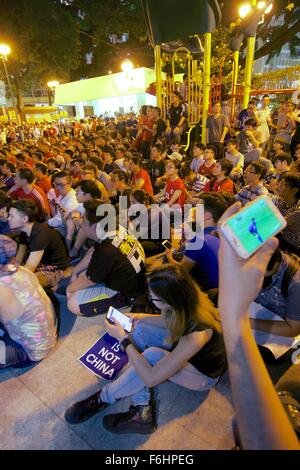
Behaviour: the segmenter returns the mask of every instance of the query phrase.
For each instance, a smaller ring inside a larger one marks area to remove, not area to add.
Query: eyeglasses
[[[54,183],[54,186],[57,187],[61,187],[62,188],[70,184],[68,183],[64,183],[66,184],[60,183]]]
[[[161,301],[161,299],[157,298],[153,298],[151,295],[150,291],[148,291],[148,296],[149,300],[153,302],[154,301]]]

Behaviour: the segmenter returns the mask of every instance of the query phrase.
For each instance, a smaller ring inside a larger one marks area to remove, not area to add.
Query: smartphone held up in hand
[[[231,246],[240,257],[246,259],[256,252],[264,243],[284,229],[287,224],[285,219],[268,196],[261,196],[245,206],[237,213],[232,216],[222,223],[220,229],[223,234]]]
[[[118,321],[124,329],[126,331],[129,333],[132,331],[132,319],[128,317],[124,314],[118,310],[113,307],[110,307],[107,314],[107,318],[110,322],[115,323],[115,321]]]
[[[171,248],[172,250],[172,244],[169,240],[165,240],[162,242],[162,246],[166,247],[165,248],[170,250]]]

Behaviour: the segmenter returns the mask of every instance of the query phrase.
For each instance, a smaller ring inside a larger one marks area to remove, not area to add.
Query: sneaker
[[[68,423],[72,424],[76,424],[81,423],[87,420],[109,405],[108,403],[101,401],[100,394],[101,392],[99,391],[86,399],[73,404],[69,407],[65,413],[65,419]]]
[[[156,424],[154,408],[152,404],[144,406],[143,405],[135,406],[131,405],[129,411],[124,413],[119,413],[107,415],[103,417],[103,425],[106,430],[112,433],[120,434],[127,433],[150,434],[154,432],[157,428]]]

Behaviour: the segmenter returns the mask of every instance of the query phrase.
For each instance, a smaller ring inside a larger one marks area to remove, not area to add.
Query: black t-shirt
[[[114,238],[107,238],[96,245],[89,265],[87,271],[87,278],[96,283],[103,283],[109,288],[131,298],[135,298],[145,291],[146,286],[145,275],[145,255],[142,247],[135,237],[129,235],[123,227],[119,227],[119,231],[115,233]]]
[[[210,340],[193,356],[188,360],[194,367],[202,373],[210,377],[214,378],[218,377],[222,374],[227,370],[227,360],[226,356],[225,347],[222,334],[217,331],[213,329],[213,334]],[[197,331],[204,331],[200,328],[196,327],[188,331],[186,335],[192,332]]]
[[[164,136],[165,131],[167,126],[166,125],[165,121],[161,118],[159,118],[155,123],[155,133],[153,136],[152,142],[154,143],[159,139]]]
[[[180,103],[179,106],[176,107],[172,105],[171,106],[169,109],[167,116],[167,119],[169,119],[171,128],[175,128],[178,124],[179,123],[182,116],[187,117],[187,114],[185,105],[182,103]]]
[[[61,236],[58,231],[48,226],[47,223],[42,223],[34,222],[29,238],[24,232],[21,232],[20,239],[20,244],[26,245],[31,253],[32,252],[45,250],[40,263],[49,266],[54,266],[64,270],[68,265],[68,256],[66,247]]]
[[[104,168],[104,172],[108,174],[109,174],[115,170],[119,170],[120,169],[116,163],[112,162],[113,163],[107,164],[109,163],[105,164]]]
[[[152,184],[156,179],[157,178],[163,176],[165,172],[165,164],[163,160],[159,161],[151,160],[149,164],[148,171],[150,175]]]

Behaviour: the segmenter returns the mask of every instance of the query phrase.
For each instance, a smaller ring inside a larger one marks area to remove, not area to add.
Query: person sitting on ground
[[[154,196],[154,201],[158,201],[162,199],[169,207],[176,205],[183,209],[186,197],[186,189],[184,183],[178,175],[178,173],[181,167],[181,163],[177,160],[166,161],[166,170],[167,182],[163,190]]]
[[[140,217],[133,217],[137,214],[131,214],[130,220],[135,230],[134,234],[140,242],[144,250],[146,257],[153,256],[164,251],[165,249],[162,245],[163,240],[170,238],[170,232],[165,236],[163,238],[163,227],[166,231],[170,224],[164,213],[157,205],[153,205],[153,200],[144,190],[136,190],[131,193],[130,198],[130,212],[134,211],[135,207],[138,205],[144,206],[146,210],[146,218],[145,223],[140,223]],[[138,214],[136,215],[140,216],[140,211],[138,207]]]
[[[289,145],[283,140],[285,139],[277,138],[275,139],[273,146],[273,151],[271,154],[272,160],[273,160],[278,156],[287,153],[289,150]]]
[[[48,226],[46,222],[42,223],[37,222],[37,210],[35,204],[31,201],[23,200],[19,200],[13,203],[9,211],[8,223],[11,229],[21,231],[18,250],[16,258],[21,264],[25,262],[25,267],[36,275],[40,283],[44,287],[53,287],[64,277],[64,271],[68,265],[68,259],[66,247],[59,233]]]
[[[218,258],[219,242],[217,224],[219,219],[228,207],[228,201],[219,193],[202,193],[198,204],[203,204],[204,214],[204,232],[198,234],[189,240],[186,241],[182,260],[178,263],[173,257],[172,250],[167,250],[166,255],[168,262],[172,264],[178,264],[193,276],[204,291],[212,289],[218,288]]]
[[[116,156],[114,151],[111,147],[107,146],[103,149],[103,161],[104,165],[103,168],[104,172],[108,174],[108,175],[113,171],[118,169],[119,168],[117,164],[115,162],[115,158]]]
[[[287,227],[279,234],[280,245],[283,249],[295,254],[300,255],[300,172],[285,172],[280,176],[278,184],[277,197],[276,196],[272,198],[273,201],[287,221]]]
[[[142,167],[142,161],[140,155],[135,155],[131,157],[130,166],[130,170],[132,173],[132,178],[130,184],[134,191],[135,190],[141,189],[146,191],[150,196],[153,196],[153,189],[149,173],[144,169]]]
[[[87,162],[87,164],[93,164],[97,169],[97,178],[105,187],[108,193],[110,194],[112,190],[112,185],[110,175],[103,171],[103,164],[101,159],[97,157],[93,156],[89,156]]]
[[[83,180],[89,180],[95,182],[95,183],[98,187],[101,193],[101,200],[109,202],[109,195],[107,190],[104,184],[97,179],[97,176],[98,170],[96,166],[92,164],[86,164],[82,166],[80,176],[82,181]]]
[[[251,319],[251,324],[253,328],[280,336],[291,337],[295,337],[300,334],[300,306],[299,302],[300,294],[300,263],[289,255],[277,249],[272,256],[267,267],[264,277],[262,288],[254,302],[261,304],[282,318],[285,321],[255,319]],[[284,277],[291,264],[294,266],[293,277],[289,280],[288,285],[284,286],[285,281]]]
[[[0,309],[0,369],[11,367],[22,367],[32,365],[44,359],[52,350],[56,344],[57,334],[55,312],[50,300],[40,285],[33,273],[20,266],[16,259],[17,243],[4,235],[0,235],[0,296],[1,300]]]
[[[193,159],[190,165],[191,170],[196,174],[197,174],[199,169],[204,162],[204,155],[205,145],[200,142],[196,142],[193,147]]]
[[[111,201],[115,204],[119,202],[119,197],[122,196],[124,190],[128,188],[128,177],[126,173],[124,171],[120,170],[114,170],[111,174],[112,189],[115,191],[115,196],[111,197]]]
[[[52,188],[51,182],[51,178],[46,174],[48,170],[46,165],[42,163],[36,163],[34,167],[33,168],[33,173],[36,179],[35,183],[39,188],[43,190],[46,195],[48,194],[48,193]]]
[[[244,164],[244,156],[237,150],[238,142],[236,138],[231,138],[227,143],[225,155],[225,157],[233,166],[233,168],[230,174],[230,177],[235,180],[239,179],[243,174]]]
[[[274,158],[274,162],[275,170],[272,174],[265,178],[265,185],[270,192],[276,194],[278,190],[278,181],[281,175],[286,172],[291,170],[291,166],[293,162],[292,158],[289,154],[285,154],[283,153]]]
[[[48,173],[50,177],[51,176],[56,173],[59,172],[57,161],[53,158],[49,158],[46,163],[48,169]]]
[[[44,191],[34,184],[34,175],[31,169],[23,168],[18,170],[15,177],[15,185],[9,190],[8,194],[14,199],[24,199],[31,200],[37,205],[38,211],[38,216],[41,221],[45,220],[50,214],[50,209],[47,197]]]
[[[292,157],[288,154],[286,153],[282,153],[282,154],[275,157],[274,160],[274,165],[276,170],[280,175],[285,172],[290,171],[293,161]]]
[[[74,189],[71,186],[71,179],[69,174],[65,172],[59,172],[54,175],[53,181],[54,187],[57,191],[59,195],[56,200],[54,204],[54,216],[48,219],[48,226],[55,228],[64,236],[66,236],[66,219],[68,215],[74,211],[78,207],[78,203]]]
[[[148,281],[149,297],[161,312],[159,315],[134,314],[134,330],[128,336],[119,323],[111,324],[106,322],[108,333],[120,341],[122,350],[128,353],[130,365],[117,379],[86,399],[72,405],[65,413],[65,418],[68,423],[77,424],[88,419],[117,400],[130,396],[133,404],[128,412],[106,415],[103,419],[103,427],[110,432],[119,434],[131,432],[149,434],[156,430],[156,420],[154,403],[150,400],[150,388],[169,380],[189,389],[197,391],[209,390],[217,384],[221,375],[225,372],[227,367],[220,321],[218,312],[208,298],[198,287],[185,270],[178,266],[166,265],[152,273]]]
[[[83,221],[82,217],[85,210],[83,204],[93,199],[102,200],[102,194],[96,182],[89,180],[81,180],[75,185],[76,197],[79,204],[77,208],[69,214],[66,219],[66,242],[70,258],[77,258],[87,238],[82,226]]]
[[[268,191],[263,184],[263,179],[266,173],[265,167],[259,162],[253,162],[244,170],[244,178],[247,184],[239,191],[236,196],[237,201],[240,201],[244,205],[259,196],[268,195]]]
[[[161,178],[165,173],[165,166],[163,150],[163,146],[160,144],[154,144],[151,149],[150,160],[148,167],[149,174],[151,179],[152,185],[156,187],[156,182],[157,178]]]
[[[84,204],[85,212],[83,216],[83,228],[87,237],[97,243],[89,250],[81,261],[73,270],[70,283],[67,289],[68,303],[69,310],[76,315],[93,316],[107,311],[109,306],[122,307],[130,305],[132,300],[145,292],[145,255],[141,244],[121,226],[116,229],[107,231],[101,222],[107,223],[106,213],[102,216],[97,214],[101,208],[101,201],[93,200]],[[95,298],[95,302],[90,303]]]
[[[2,188],[5,190],[10,190],[15,184],[15,175],[16,169],[14,165],[12,163],[8,162],[4,162],[2,166],[2,170],[3,178],[1,179],[0,186]]]
[[[245,164],[254,161],[258,161],[261,156],[262,152],[260,145],[261,143],[260,138],[260,133],[256,131],[257,125],[257,121],[251,117],[250,119],[246,120],[245,125],[245,130],[241,131],[237,136],[238,144],[238,149],[244,157]]]
[[[0,190],[0,235],[7,235],[11,234],[12,231],[8,223],[8,218],[9,212],[12,202],[12,201],[11,197],[4,192]]]
[[[199,166],[198,171],[199,174],[208,178],[213,175],[212,174],[213,170],[216,164],[215,155],[215,148],[210,146],[207,146],[204,151],[203,154],[203,160],[204,160],[203,164]]]
[[[217,162],[212,172],[213,176],[206,184],[203,189],[203,192],[208,192],[212,191],[215,192],[221,192],[225,191],[233,194],[236,192],[236,188],[234,182],[229,176],[233,168],[232,163],[225,158]]]
[[[244,260],[238,257],[224,237],[220,232],[219,268],[220,272],[219,293],[219,310],[221,314],[223,333],[228,362],[229,374],[237,425],[242,448],[246,450],[299,450],[299,443],[290,421],[280,401],[256,344],[251,330],[249,318],[249,308],[251,303],[257,296],[261,288],[263,278],[272,254],[278,244],[274,238],[262,246],[251,258]],[[240,203],[236,203],[228,209],[219,222],[219,225],[240,210]]]

